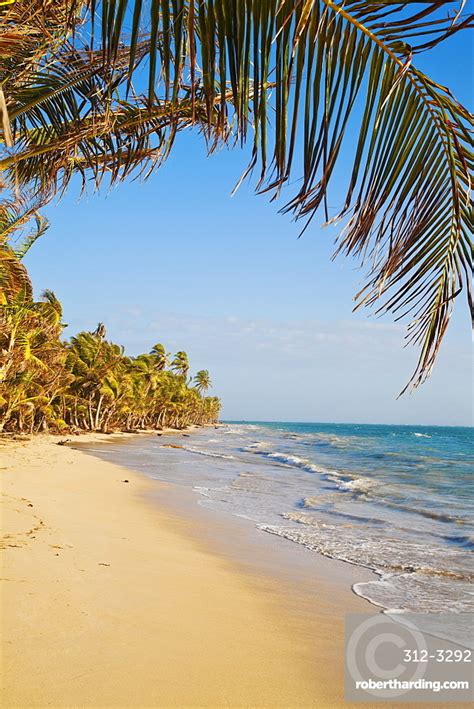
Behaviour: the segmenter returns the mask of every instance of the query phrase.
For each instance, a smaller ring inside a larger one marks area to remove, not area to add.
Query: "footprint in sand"
[[[2,493],[2,528],[3,534],[0,540],[0,548],[17,547],[25,547],[31,540],[36,538],[36,533],[45,528],[44,522],[35,514],[31,510],[34,506],[27,498],[17,498]]]

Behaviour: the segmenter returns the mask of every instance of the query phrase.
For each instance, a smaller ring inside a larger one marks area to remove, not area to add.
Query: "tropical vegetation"
[[[171,359],[162,344],[155,344],[148,353],[132,357],[126,356],[122,347],[107,340],[104,325],[100,323],[94,332],[82,332],[66,341],[60,339],[64,329],[61,304],[51,291],[45,291],[39,301],[34,300],[30,282],[25,270],[12,252],[4,248],[1,262],[0,281],[3,286],[0,331],[0,432],[73,431],[98,431],[176,428],[213,423],[219,418],[220,399],[204,395],[212,384],[207,370],[197,371],[193,384],[189,376],[189,362],[186,352],[180,351]]]
[[[416,387],[431,373],[457,297],[465,292],[472,308],[471,290],[473,211],[470,197],[473,171],[472,115],[448,90],[417,68],[417,56],[474,25],[464,0],[422,0],[418,2],[340,0],[17,0],[0,6],[0,166],[4,196],[0,206],[0,286],[12,292],[3,296],[1,363],[4,378],[18,376],[19,390],[13,399],[4,397],[11,421],[34,420],[27,413],[34,401],[69,425],[142,425],[148,416],[128,407],[136,376],[149,397],[168,381],[182,385],[180,396],[198,397],[209,381],[204,371],[189,388],[187,358],[179,351],[168,368],[164,350],[129,361],[99,334],[83,333],[63,346],[60,341],[60,305],[50,292],[39,302],[32,301],[21,258],[46,228],[39,209],[79,179],[83,188],[149,174],[166,160],[181,130],[199,129],[210,152],[222,145],[251,144],[251,159],[242,179],[257,171],[257,190],[276,198],[292,189],[282,210],[304,220],[304,230],[319,212],[327,224],[342,224],[336,252],[352,255],[367,267],[367,285],[356,295],[356,306],[375,306],[377,314],[389,310],[397,319],[409,317],[408,341],[420,345],[419,361],[410,383]],[[121,362],[119,371],[93,384],[82,371],[81,357],[73,364],[73,351],[99,346],[100,358]],[[336,209],[330,209],[332,184],[347,183],[345,202]],[[62,375],[46,374],[44,359],[60,362],[65,357]],[[65,401],[76,394],[82,400],[72,421]],[[9,332],[22,332],[12,347]],[[51,396],[55,386],[69,393]],[[341,159],[352,168],[341,174]],[[64,383],[62,377],[74,377],[75,385]],[[45,392],[39,384],[40,374],[45,376]],[[155,373],[162,384],[155,390]]]

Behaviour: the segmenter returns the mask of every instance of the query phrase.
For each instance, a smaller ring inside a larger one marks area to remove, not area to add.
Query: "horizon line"
[[[258,419],[222,419],[219,423],[258,423],[291,424],[307,424],[342,425],[384,426],[418,427],[433,428],[473,428],[474,424],[442,424],[402,423],[388,423],[366,422],[358,422],[312,421],[274,420]]]

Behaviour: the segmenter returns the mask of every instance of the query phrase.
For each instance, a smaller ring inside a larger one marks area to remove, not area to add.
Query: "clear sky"
[[[38,294],[43,288],[52,288],[64,304],[65,336],[105,322],[109,338],[124,345],[130,355],[149,350],[154,343],[162,341],[171,353],[182,348],[189,353],[193,370],[209,368],[214,384],[213,393],[223,398],[223,419],[329,421],[471,425],[472,378],[470,326],[466,303],[461,299],[432,378],[422,388],[397,400],[397,394],[407,381],[416,363],[416,349],[403,349],[404,327],[393,323],[389,316],[377,320],[367,312],[352,313],[352,299],[363,279],[355,263],[343,258],[330,262],[336,228],[321,229],[316,221],[299,241],[299,228],[263,196],[255,196],[250,186],[244,185],[233,198],[230,194],[247,161],[241,150],[225,150],[207,159],[198,135],[191,132],[179,136],[170,160],[145,183],[131,182],[115,187],[111,192],[80,198],[76,189],[45,210],[52,226],[25,259]],[[450,86],[459,99],[468,105],[472,95],[472,45],[468,36],[456,37],[416,63],[438,81]]]

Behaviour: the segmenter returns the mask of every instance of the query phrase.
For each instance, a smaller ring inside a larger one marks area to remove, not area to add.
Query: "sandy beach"
[[[3,682],[1,702],[3,707],[51,706],[56,707],[300,707],[343,706],[343,618],[346,610],[367,611],[368,605],[350,593],[346,576],[339,571],[332,583],[322,584],[319,605],[285,601],[285,589],[276,580],[213,551],[199,530],[209,522],[180,517],[171,504],[160,504],[160,491],[165,502],[170,488],[128,470],[58,444],[58,439],[41,435],[27,442],[11,441],[1,443],[3,561],[2,578],[2,654]]]

